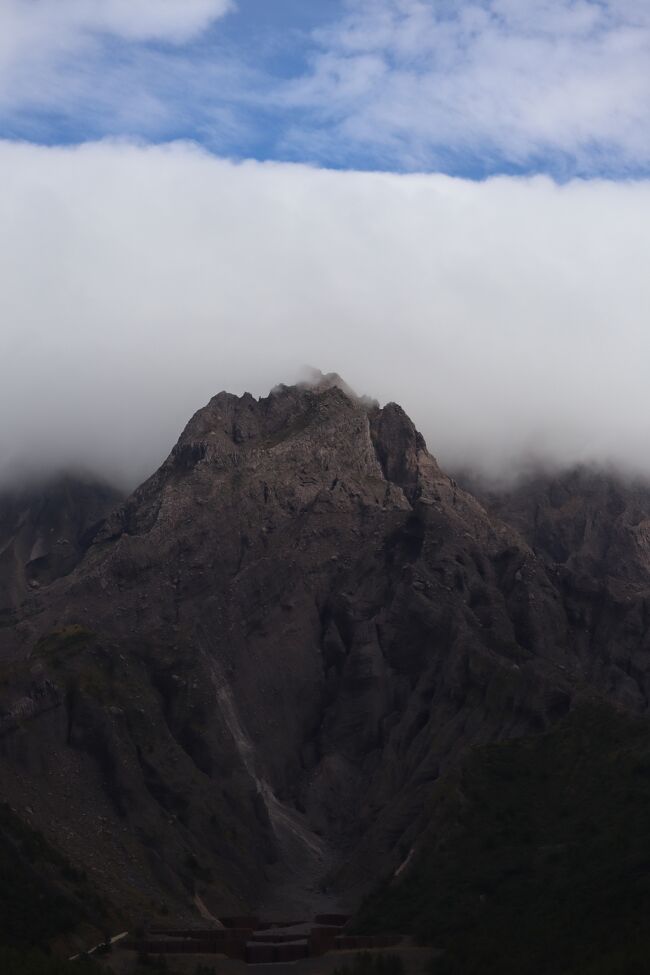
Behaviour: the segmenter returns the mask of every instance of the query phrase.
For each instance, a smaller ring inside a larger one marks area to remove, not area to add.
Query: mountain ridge
[[[192,914],[197,895],[214,914],[274,903],[287,909],[307,901],[353,907],[380,877],[401,867],[427,827],[428,802],[435,786],[472,746],[547,730],[588,695],[597,694],[634,714],[646,709],[645,615],[650,604],[643,571],[636,589],[607,574],[577,546],[574,566],[559,565],[535,533],[540,528],[525,503],[472,496],[442,471],[402,408],[357,398],[330,375],[322,384],[277,388],[266,398],[220,393],[193,416],[160,469],[108,514],[75,569],[27,595],[17,624],[2,629],[3,666],[12,672],[0,687],[0,784],[16,810],[32,809],[32,821],[74,862],[91,863],[90,878],[109,903],[120,903],[129,915]],[[91,848],[68,824],[101,822]],[[625,550],[625,525],[610,514],[602,520]],[[635,559],[645,560],[645,547],[636,545]]]

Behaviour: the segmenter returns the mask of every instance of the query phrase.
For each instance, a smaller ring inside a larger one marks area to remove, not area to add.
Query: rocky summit
[[[212,917],[240,912],[353,911],[381,881],[395,891],[422,872],[434,822],[451,837],[459,817],[441,814],[447,782],[456,789],[467,758],[501,742],[551,734],[592,702],[634,721],[647,711],[650,668],[650,490],[595,471],[542,476],[498,493],[467,481],[468,491],[442,471],[403,409],[358,398],[337,376],[276,388],[264,399],[220,393],[194,415],[161,468],[125,501],[103,493],[99,507],[68,492],[42,532],[13,498],[0,508],[2,627],[0,631],[0,789],[6,805],[0,837],[14,853],[16,835],[40,836],[40,859],[18,856],[26,890],[38,883],[70,905],[69,931],[170,918]]]

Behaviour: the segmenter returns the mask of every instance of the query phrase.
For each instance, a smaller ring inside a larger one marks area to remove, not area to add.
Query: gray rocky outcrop
[[[279,387],[264,399],[220,393],[192,418],[160,470],[106,517],[73,571],[29,591],[15,625],[2,629],[2,665],[11,674],[0,690],[0,716],[20,711],[35,681],[48,681],[58,707],[28,714],[0,743],[0,785],[18,810],[26,806],[73,860],[85,862],[106,897],[121,899],[130,911],[190,911],[197,893],[213,912],[271,902],[275,896],[329,897],[353,904],[368,885],[403,862],[420,833],[433,784],[471,745],[547,728],[585,694],[600,693],[635,712],[646,708],[648,571],[644,514],[622,517],[615,499],[583,511],[579,484],[565,502],[574,508],[547,527],[525,505],[472,496],[442,472],[402,408],[359,399],[334,376],[312,385]],[[606,552],[597,537],[589,518],[609,527]],[[630,552],[644,569],[629,568]],[[645,495],[637,510],[650,512]]]

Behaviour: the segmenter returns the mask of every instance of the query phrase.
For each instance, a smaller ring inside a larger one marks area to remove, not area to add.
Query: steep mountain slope
[[[66,475],[40,483],[27,483],[19,487],[0,491],[0,626],[14,619],[18,607],[28,592],[72,571],[92,541],[94,533],[110,510],[122,500],[121,493],[109,485],[79,476]]]
[[[91,932],[97,940],[111,923],[110,913],[97,896],[83,871],[76,869],[44,840],[43,835],[26,826],[11,810],[6,803],[0,805],[0,919],[0,946],[27,947],[36,946],[46,949],[58,939],[63,945],[67,936],[80,929]]]
[[[314,386],[279,387],[262,400],[221,393],[193,417],[163,467],[110,515],[73,572],[29,593],[16,626],[3,630],[0,694],[0,790],[74,863],[82,863],[102,896],[129,915],[270,906],[290,910],[312,903],[354,905],[368,885],[402,865],[428,823],[431,791],[470,746],[547,729],[594,690],[634,713],[646,708],[645,577],[613,580],[594,594],[574,568],[570,592],[558,567],[515,520],[512,527],[443,474],[409,419],[395,403],[382,408],[357,398],[334,376]],[[595,604],[605,591],[605,610],[598,615]],[[584,607],[595,616],[585,632]]]
[[[551,473],[540,471],[520,480],[513,486],[500,489],[487,487],[476,479],[468,486],[489,510],[515,528],[546,561],[576,575],[590,575],[609,584],[626,585],[634,592],[646,588],[650,579],[650,486],[642,481],[624,477],[616,471],[579,466],[566,471]]]
[[[361,930],[409,930],[449,950],[439,964],[440,972],[468,975],[601,973],[646,972],[650,948],[647,920],[650,897],[650,729],[648,719],[634,719],[600,701],[579,706],[548,733],[474,748],[455,771],[437,784],[429,803],[429,822],[410,870],[385,885],[365,902],[356,923]]]
[[[572,649],[587,679],[594,682],[633,707],[647,708],[650,691],[649,662],[650,640],[650,486],[609,471],[580,467],[562,473],[533,475],[505,491],[486,490],[476,483],[473,488],[491,513],[510,524],[533,548],[561,597],[572,632]]]

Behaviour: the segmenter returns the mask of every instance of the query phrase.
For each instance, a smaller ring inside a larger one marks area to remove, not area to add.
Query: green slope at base
[[[438,782],[431,810],[430,824],[412,866],[399,881],[386,882],[366,900],[356,920],[359,931],[404,930],[447,950],[434,971],[486,975],[632,975],[650,970],[650,722],[628,717],[601,703],[590,703],[575,710],[549,733],[538,737],[507,741],[474,749],[461,768]]]
[[[0,947],[0,971],[5,975],[101,975],[104,970],[91,960],[80,959],[74,962],[67,961],[49,956],[37,949],[24,950]]]
[[[42,834],[34,830],[5,803],[0,803],[0,946],[48,948],[52,942],[75,931],[82,924],[102,929],[105,915],[102,903],[92,890],[83,872],[76,869],[46,841]]]

